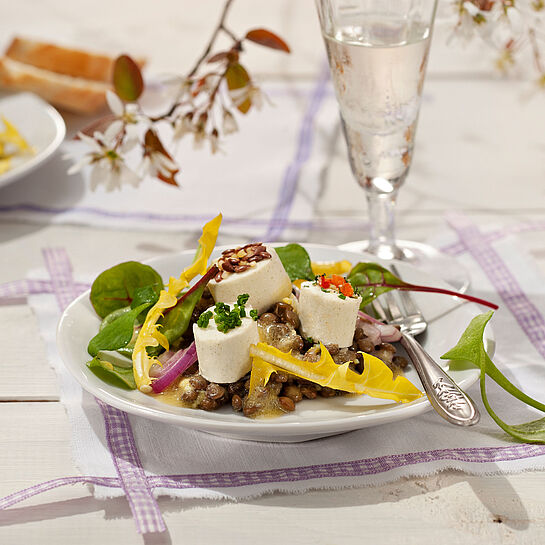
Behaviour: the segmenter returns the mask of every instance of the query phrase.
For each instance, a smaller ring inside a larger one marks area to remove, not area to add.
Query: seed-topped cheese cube
[[[290,296],[292,289],[291,281],[282,264],[274,248],[258,243],[253,243],[245,246],[224,251],[216,263],[220,270],[214,279],[209,284],[209,288],[215,301],[234,301],[239,293],[249,293],[249,304],[261,314],[276,302]]]
[[[342,348],[352,345],[359,307],[362,299],[354,293],[352,286],[342,277],[337,275],[332,275],[331,279],[323,276],[312,282],[303,282],[301,286],[298,304],[298,308],[301,325],[301,330],[304,336],[312,338],[316,342],[320,341],[325,344],[335,344]]]

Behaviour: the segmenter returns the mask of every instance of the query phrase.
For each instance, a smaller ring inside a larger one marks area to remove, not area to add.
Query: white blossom
[[[104,185],[107,192],[117,189],[121,189],[123,184],[127,184],[137,187],[142,179],[127,166],[121,154],[120,150],[115,148],[115,140],[119,131],[113,122],[104,133],[95,132],[93,138],[80,132],[78,136],[91,150],[86,154],[68,170],[68,174],[73,174],[87,166],[91,166],[90,177],[91,190],[95,190],[100,185]]]
[[[158,151],[153,151],[146,155],[143,159],[140,169],[142,176],[148,175],[152,177],[157,177],[161,175],[166,178],[170,178],[171,175],[179,169],[176,163],[164,154]]]
[[[246,86],[239,89],[235,89],[230,91],[230,96],[234,106],[238,107],[243,104],[246,100],[250,100],[251,104],[257,108],[257,109],[261,109],[264,103],[264,94],[259,87],[255,86],[252,82]]]
[[[238,131],[238,125],[235,118],[229,110],[225,109],[223,111],[223,134],[228,135],[234,133]]]
[[[173,136],[174,140],[178,140],[187,134],[193,133],[195,131],[195,127],[192,122],[192,114],[186,114],[181,117],[177,118],[174,124],[174,129]]]
[[[211,150],[212,154],[213,154],[217,153],[220,149],[219,144],[219,134],[217,130],[218,129],[214,129],[210,135],[209,139],[210,139]]]

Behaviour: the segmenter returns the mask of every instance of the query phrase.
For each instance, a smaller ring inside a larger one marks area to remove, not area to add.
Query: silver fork
[[[441,367],[437,364],[414,337],[424,332],[428,324],[409,293],[400,290],[396,292],[387,292],[371,303],[380,318],[390,324],[399,326],[402,334],[401,343],[415,367],[431,405],[439,415],[449,422],[461,426],[471,426],[480,421],[480,413],[469,396],[463,392]],[[395,266],[390,266],[393,273],[399,276]],[[378,301],[382,298],[386,301],[385,306]]]

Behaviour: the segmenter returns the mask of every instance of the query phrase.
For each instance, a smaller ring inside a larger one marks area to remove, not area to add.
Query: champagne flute
[[[315,0],[319,17],[338,103],[352,171],[359,185],[365,189],[368,203],[370,226],[369,240],[354,242],[341,246],[350,251],[366,251],[383,260],[401,259],[407,261],[445,280],[461,291],[469,285],[467,273],[459,263],[428,245],[416,242],[396,240],[394,226],[394,212],[397,195],[408,173],[413,155],[414,141],[434,19],[438,0]]]

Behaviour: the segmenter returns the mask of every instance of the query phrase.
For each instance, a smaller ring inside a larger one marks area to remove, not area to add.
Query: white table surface
[[[277,494],[239,503],[159,499],[170,533],[145,537],[137,535],[126,499],[96,501],[83,486],[59,488],[0,513],[0,544],[174,543],[375,543],[440,543],[450,541],[468,544],[545,543],[545,474],[533,472],[507,476],[474,477],[450,471],[429,477],[404,479],[382,487],[306,493],[302,496]],[[445,46],[445,29],[440,28],[435,35],[425,95],[434,99],[424,101],[419,124],[416,155],[409,181],[400,196],[398,230],[400,237],[423,240],[444,227],[443,215],[446,210],[462,210],[478,222],[514,223],[530,219],[545,220],[545,94],[526,102],[520,98],[530,85],[518,80],[502,80],[493,73],[490,58],[477,46],[464,50]],[[158,2],[95,1],[91,4],[66,0],[18,1],[0,0],[0,49],[14,33],[112,51],[126,50],[147,56],[154,73],[185,69],[195,57],[218,15],[222,1],[162,0]],[[0,496],[54,478],[77,474],[70,452],[68,420],[58,398],[58,388],[53,371],[49,368],[33,314],[25,303],[0,307],[0,337],[2,373],[0,384]],[[0,223],[0,282],[21,279],[41,261],[40,249],[46,246],[66,246],[77,272],[87,271],[91,258],[85,246],[101,243],[100,259],[104,268],[123,259],[144,259],[162,251],[153,234],[95,229],[75,226],[31,225],[12,221]],[[287,0],[236,0],[232,19],[235,30],[264,25],[281,33],[293,47],[290,58],[254,46],[248,54],[246,64],[264,79],[312,79],[316,74],[324,55],[312,2]],[[342,140],[338,137],[316,211],[316,217],[352,217],[360,222],[365,219],[364,195],[351,178]],[[525,235],[520,239],[545,272],[545,239],[540,232]],[[315,231],[308,240],[338,244],[363,237],[356,229],[352,232]],[[161,242],[184,248],[192,244],[193,237],[183,233],[164,233]],[[73,127],[79,120],[67,117]]]

